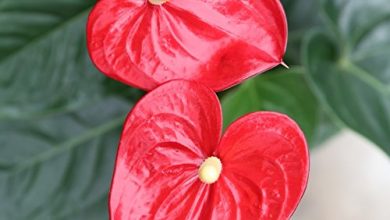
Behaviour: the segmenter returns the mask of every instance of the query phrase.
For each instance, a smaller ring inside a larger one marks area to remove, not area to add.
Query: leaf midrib
[[[380,93],[381,93],[386,96],[390,96],[390,87],[382,83],[381,81],[374,77],[368,72],[355,64],[348,59],[341,59],[339,62],[339,66],[343,69],[347,71],[355,76],[364,82],[368,85],[369,85]]]
[[[100,136],[113,130],[120,127],[124,120],[125,116],[121,116],[111,120],[101,125],[87,131],[63,143],[53,147],[48,150],[17,165],[11,169],[9,175],[14,175],[24,170],[34,166],[34,165],[42,163],[43,161],[47,161],[57,156],[62,154],[62,153],[70,151],[79,146],[86,146],[82,144],[96,137]]]
[[[361,80],[369,85],[379,92],[387,96],[390,96],[390,87],[385,85],[379,80],[374,77],[368,72],[357,65],[353,62],[354,60],[353,58],[349,59],[347,54],[350,54],[345,51],[351,51],[351,45],[356,45],[359,40],[360,40],[372,30],[384,22],[390,19],[390,15],[386,14],[373,21],[367,25],[362,29],[354,39],[352,39],[352,43],[348,42],[344,44],[344,46],[341,51],[344,51],[342,56],[338,61],[339,66],[351,73]],[[339,39],[342,40],[342,34],[337,24],[333,23],[333,21],[330,15],[326,11],[322,10],[323,14],[324,14],[330,28],[334,30]],[[345,8],[345,5],[340,7]]]
[[[18,54],[36,43],[41,41],[53,33],[63,28],[71,23],[72,23],[84,16],[92,9],[92,6],[91,6],[84,9],[72,16],[60,23],[54,27],[32,38],[22,46],[18,47],[6,56],[1,59],[0,60],[0,65]]]

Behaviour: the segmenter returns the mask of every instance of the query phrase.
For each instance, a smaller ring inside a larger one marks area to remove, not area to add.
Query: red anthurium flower
[[[91,13],[88,22],[87,30],[89,51],[93,61],[100,70],[110,77],[139,88],[150,90],[163,83],[175,79],[186,79],[200,82],[217,91],[223,90],[236,84],[251,76],[265,71],[281,63],[286,48],[287,34],[286,18],[283,9],[279,0],[145,0],[100,0]]]
[[[126,120],[120,143],[110,195],[110,217],[114,220],[143,219],[237,219],[250,220],[254,219],[285,220],[291,216],[304,192],[308,176],[308,150],[304,136],[298,126],[285,115],[271,112],[258,112],[246,115],[232,124],[221,138],[221,106],[214,92],[203,85],[193,82],[179,80],[164,84],[146,95],[134,108]]]

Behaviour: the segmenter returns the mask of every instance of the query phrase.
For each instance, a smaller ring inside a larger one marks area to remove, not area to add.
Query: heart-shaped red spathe
[[[300,201],[307,183],[309,162],[307,145],[303,133],[295,123],[285,115],[272,112],[257,112],[244,116],[233,123],[221,138],[222,117],[219,100],[213,91],[198,83],[181,80],[177,80],[165,84],[145,95],[133,109],[126,120],[120,142],[110,194],[110,219],[115,220],[142,219],[250,219],[285,220],[290,217]],[[218,180],[212,184],[205,184],[198,178],[198,170],[203,161],[210,156],[218,157],[222,162],[222,172]]]
[[[221,91],[239,83],[247,78],[267,70],[281,63],[286,48],[287,38],[287,26],[285,14],[279,0],[251,0],[247,1],[235,0],[171,0],[161,5],[154,5],[145,0],[100,0],[94,8],[89,17],[87,28],[87,37],[89,53],[96,66],[108,76],[127,84],[146,90],[150,90],[165,82],[175,79],[185,79],[200,82],[216,91]]]

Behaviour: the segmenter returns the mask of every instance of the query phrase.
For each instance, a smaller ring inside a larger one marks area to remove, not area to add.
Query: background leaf
[[[233,92],[223,97],[222,101],[222,105],[224,113],[224,125],[225,127],[238,118],[250,112],[267,110],[280,112],[288,115],[298,122],[303,130],[311,146],[315,146],[327,138],[337,130],[325,113],[310,90],[304,77],[303,69],[299,68],[293,68],[289,70],[272,71],[264,75],[259,76],[246,82],[240,86]]]
[[[310,73],[310,78],[317,95],[329,106],[343,123],[371,140],[383,149],[386,153],[390,154],[390,64],[389,60],[390,54],[390,3],[386,0],[374,0],[370,1],[356,0],[324,0],[322,5],[327,17],[330,33],[316,32],[310,35],[306,40],[304,49],[305,53],[304,57],[305,63]]]
[[[320,14],[320,5],[318,0],[281,0],[285,10],[288,21],[288,26],[289,30],[288,37],[288,45],[286,54],[284,58],[286,62],[290,65],[294,65],[301,64],[301,44],[304,37],[308,30],[315,27],[322,27],[323,23]]]
[[[26,118],[53,112],[74,109],[88,102],[97,101],[107,93],[106,83],[111,82],[96,70],[91,63],[87,53],[85,39],[85,28],[86,18],[94,0],[83,1],[69,0],[54,1],[44,0],[31,1],[27,0],[2,0],[0,4],[0,115],[0,119],[5,118]]]
[[[63,0],[0,0],[0,199],[0,219],[16,220],[21,219],[107,219],[107,197],[121,125],[133,102],[138,99],[141,93],[106,78],[95,69],[89,59],[85,44],[85,24],[88,13],[95,1]]]
[[[0,126],[0,142],[2,147],[0,157],[0,195],[2,199],[0,203],[0,219],[74,219],[73,215],[82,213],[91,208],[100,201],[106,198],[111,178],[117,143],[119,138],[120,128],[124,119],[124,114],[129,108],[128,102],[117,98],[109,97],[76,111],[67,112],[33,120],[19,120],[3,121]],[[98,219],[108,219],[105,213]]]

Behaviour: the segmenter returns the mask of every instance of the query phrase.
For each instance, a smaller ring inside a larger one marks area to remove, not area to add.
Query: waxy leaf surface
[[[129,109],[137,98],[137,92],[103,76],[94,67],[90,61],[86,47],[85,25],[88,14],[96,0],[0,0],[0,216],[1,220],[86,220],[108,220],[107,198],[121,125]]]

